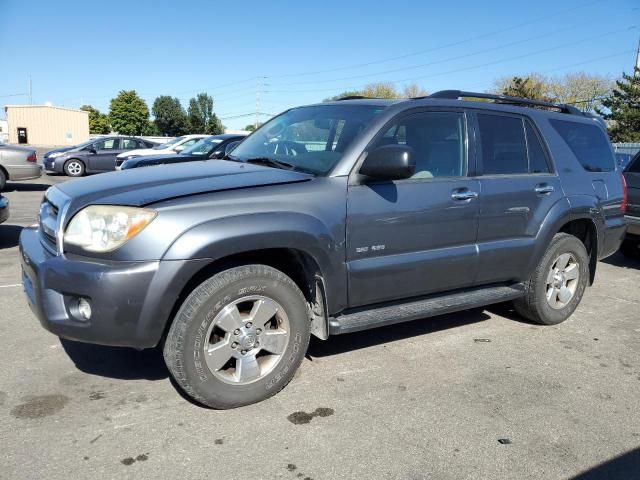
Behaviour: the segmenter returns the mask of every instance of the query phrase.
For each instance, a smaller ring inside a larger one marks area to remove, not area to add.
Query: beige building
[[[89,138],[89,129],[88,112],[75,109],[45,105],[6,105],[5,109],[8,126],[8,143],[53,146],[73,145],[85,141]]]

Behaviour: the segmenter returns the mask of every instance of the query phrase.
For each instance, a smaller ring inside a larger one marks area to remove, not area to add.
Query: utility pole
[[[33,104],[32,97],[32,83],[31,74],[29,74],[28,79],[28,88],[29,104],[31,105]]]
[[[636,69],[640,69],[640,37],[639,39],[637,51],[636,62]],[[634,74],[637,75],[639,75],[638,71],[636,70]]]
[[[255,128],[256,130],[259,126],[260,109],[261,101],[261,97],[262,77],[257,77],[256,82],[256,109]]]

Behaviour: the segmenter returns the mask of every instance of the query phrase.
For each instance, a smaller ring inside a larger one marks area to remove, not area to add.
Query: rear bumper
[[[25,180],[38,178],[42,175],[42,171],[43,167],[36,163],[25,165],[14,165],[6,167],[9,174],[9,179],[13,181],[21,180]]]
[[[142,348],[151,348],[159,343],[174,306],[187,281],[200,269],[204,260],[173,261],[121,262],[99,261],[82,257],[53,256],[41,244],[38,229],[30,227],[23,229],[20,238],[23,287],[30,307],[45,329],[63,338],[96,344]],[[78,311],[78,302],[80,298],[88,300],[91,306],[92,314],[90,320],[84,320]]]
[[[617,252],[623,242],[627,229],[627,223],[624,216],[618,216],[605,220],[602,233],[599,237],[599,241],[600,245],[598,258],[599,260],[610,256]]]
[[[640,217],[632,216],[626,216],[625,218],[627,222],[628,227],[627,228],[627,232],[628,234],[633,235],[640,236]]]

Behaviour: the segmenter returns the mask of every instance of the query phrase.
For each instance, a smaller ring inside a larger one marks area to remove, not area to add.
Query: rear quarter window
[[[598,172],[611,171],[615,169],[615,161],[610,144],[604,132],[598,126],[575,122],[552,119],[550,122],[552,126],[569,147],[580,163],[585,170],[591,172]]]

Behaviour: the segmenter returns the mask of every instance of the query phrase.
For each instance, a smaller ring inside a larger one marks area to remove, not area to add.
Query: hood
[[[126,164],[126,168],[134,168],[144,166],[158,165],[168,163],[173,163],[186,160],[205,159],[207,158],[179,154],[175,153],[171,155],[159,155],[135,157],[124,161],[123,166]]]
[[[160,150],[152,148],[146,149],[138,149],[126,151],[122,153],[118,154],[116,158],[121,159],[134,155],[145,156],[154,155],[162,155],[175,154],[176,152],[171,149],[162,149]]]
[[[288,183],[300,182],[310,180],[314,176],[304,173],[236,162],[219,160],[208,162],[189,162],[182,164],[167,165],[162,167],[133,169],[102,174],[61,183],[55,187],[71,198],[70,213],[90,204],[102,204],[142,206],[169,199],[210,192]]]
[[[75,145],[73,146],[63,147],[49,151],[44,154],[44,157],[47,157],[54,153],[62,152],[66,152],[77,148],[79,146]]]

